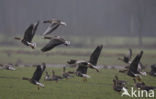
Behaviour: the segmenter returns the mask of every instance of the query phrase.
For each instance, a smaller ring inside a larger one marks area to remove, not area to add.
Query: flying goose
[[[130,76],[134,77],[138,75],[139,74],[141,73],[138,71],[138,65],[142,57],[143,53],[143,51],[141,51],[140,54],[139,54],[135,57],[130,65],[129,70],[127,74]]]
[[[63,44],[67,46],[70,45],[70,41],[67,41],[62,38],[59,36],[56,36],[52,37],[43,37],[46,39],[50,39],[49,43],[42,48],[41,50],[42,52],[46,52],[50,50],[59,45]]]
[[[40,83],[39,81],[41,78],[44,71],[46,67],[45,63],[44,65],[43,63],[41,68],[41,65],[37,65],[36,69],[32,77],[33,78],[28,78],[24,77],[21,79],[26,80],[27,80],[31,83],[38,86],[38,91],[40,87],[44,87],[44,84]]]
[[[39,24],[39,21],[38,21],[35,23],[30,25],[26,30],[24,34],[24,35],[23,39],[22,39],[18,37],[14,37],[14,39],[19,40],[24,44],[24,45],[29,46],[33,49],[36,47],[36,43],[34,42],[32,42],[32,40],[35,34]]]
[[[98,72],[99,72],[98,68],[96,67],[98,60],[99,57],[102,49],[104,47],[101,45],[97,46],[96,48],[93,52],[90,57],[90,60],[88,61],[80,60],[76,60],[72,59],[69,61],[66,62],[70,65],[76,65],[77,67],[76,72],[75,72],[77,76],[82,77],[84,77],[84,82],[86,79],[87,78],[91,78],[89,77],[91,76],[87,75],[87,71],[88,67],[94,69]]]
[[[44,36],[49,34],[53,32],[55,30],[61,25],[65,26],[68,25],[64,22],[60,20],[56,19],[51,19],[53,20],[47,20],[42,22],[45,23],[50,23],[50,24],[43,34]]]

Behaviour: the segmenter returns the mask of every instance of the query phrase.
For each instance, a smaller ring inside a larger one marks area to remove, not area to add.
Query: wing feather
[[[49,41],[49,43],[42,48],[41,51],[44,52],[48,51],[59,45],[64,44],[66,42],[64,40],[56,39],[51,39],[53,40]]]
[[[50,24],[43,34],[43,35],[47,35],[51,33],[59,27],[59,24],[53,23],[54,24]]]
[[[93,52],[90,57],[90,58],[89,62],[94,65],[97,65],[98,59],[100,55],[101,51],[103,47],[102,45],[98,46],[97,47]]]
[[[140,53],[141,54],[139,54],[135,57],[130,65],[129,72],[130,74],[130,72],[134,73],[138,73],[137,68],[138,70],[138,65],[141,59],[143,52],[142,50]]]
[[[26,30],[24,34],[24,38],[22,38],[26,41],[31,42],[33,37],[32,36],[33,24],[31,24]]]

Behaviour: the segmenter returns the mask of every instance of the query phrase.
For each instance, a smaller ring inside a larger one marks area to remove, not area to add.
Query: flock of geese
[[[68,61],[67,60],[67,64],[73,67],[73,66],[78,68],[74,71],[66,71],[66,67],[63,68],[63,71],[62,76],[60,76],[56,75],[54,70],[52,70],[52,76],[50,76],[46,70],[46,64],[44,63],[41,64],[36,66],[36,69],[32,77],[32,78],[23,77],[23,80],[27,80],[31,83],[38,86],[37,87],[37,88],[44,87],[44,84],[43,84],[39,82],[41,78],[44,71],[45,71],[45,75],[44,80],[47,81],[54,81],[59,82],[57,81],[66,78],[72,78],[73,76],[73,74],[79,77],[83,77],[83,81],[87,81],[87,78],[90,78],[90,75],[87,74],[88,67],[89,68],[96,70],[98,72],[99,72],[99,68],[97,67],[97,63],[101,52],[103,47],[102,45],[98,45],[90,56],[90,58],[88,61],[82,60],[78,60],[72,59]],[[26,30],[23,38],[15,37],[16,40],[20,40],[23,44],[32,48],[33,49],[37,48],[36,47],[36,43],[32,42],[33,38],[40,23],[46,24],[50,24],[49,25],[43,34],[43,38],[45,39],[49,39],[50,40],[49,43],[44,46],[41,50],[42,52],[46,52],[49,51],[55,47],[59,45],[63,44],[67,46],[70,45],[70,41],[67,41],[62,38],[59,36],[47,36],[57,29],[58,27],[67,25],[66,23],[60,20],[56,19],[51,19],[53,20],[48,20],[40,22],[39,21],[35,23],[30,25]],[[140,54],[139,52],[131,62],[132,56],[132,49],[129,49],[129,54],[119,58],[119,59],[129,65],[124,67],[124,69],[119,70],[120,73],[124,73],[133,78],[136,88],[139,88],[143,90],[147,90],[148,91],[152,89],[156,89],[156,87],[146,85],[142,80],[142,75],[145,76],[148,74],[153,75],[151,76],[156,76],[156,65],[152,65],[151,68],[151,72],[147,73],[148,72],[142,72],[143,65],[142,64],[140,61],[143,55],[143,51],[140,51]],[[126,88],[128,83],[127,81],[119,80],[118,76],[116,74],[115,77],[113,80],[113,88],[114,90],[119,92]]]
[[[146,83],[142,81],[142,76],[146,76],[148,74],[152,76],[156,76],[156,64],[151,65],[151,71],[149,72],[145,72],[141,71],[145,68],[143,65],[140,61],[142,57],[143,53],[143,51],[140,51],[140,53],[136,55],[134,59],[131,62],[132,54],[132,49],[129,49],[129,54],[122,57],[123,58],[117,58],[122,61],[123,61],[123,62],[128,64],[129,65],[124,67],[126,68],[119,70],[120,73],[124,73],[131,77],[133,77],[134,85],[137,88],[141,90],[145,90],[148,91],[156,89],[156,87],[155,86],[151,86],[144,84]],[[113,88],[114,90],[119,92],[125,89],[127,89],[127,86],[128,82],[123,80],[119,80],[116,74],[113,80],[113,84],[114,82]]]
[[[41,51],[44,52],[48,51],[59,45],[63,44],[67,46],[70,45],[70,42],[65,40],[59,36],[45,36],[51,33],[55,30],[60,26],[62,25],[66,26],[66,23],[62,21],[55,19],[51,19],[53,20],[48,20],[41,22],[39,21],[35,23],[30,25],[26,30],[24,34],[24,37],[22,38],[18,37],[14,37],[14,39],[19,40],[25,45],[31,47],[33,49],[37,48],[36,47],[36,43],[34,42],[32,42],[32,40],[35,35],[37,29],[40,23],[44,23],[45,24],[49,23],[50,24],[43,34],[43,38],[45,39],[49,39],[50,40],[49,43],[42,48]]]

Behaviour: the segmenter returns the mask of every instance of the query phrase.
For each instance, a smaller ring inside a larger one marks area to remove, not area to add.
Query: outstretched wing
[[[42,48],[41,51],[44,52],[48,51],[59,45],[64,44],[66,42],[62,39],[52,39],[49,43]]]
[[[47,35],[51,33],[59,27],[59,24],[55,23],[51,23],[53,24],[50,24],[43,34],[43,35]]]
[[[87,74],[87,72],[88,66],[87,68],[88,63],[86,62],[82,62],[78,64],[78,68],[77,68],[76,72],[83,74]]]
[[[134,73],[138,73],[137,68],[138,70],[138,65],[141,59],[143,52],[142,50],[140,53],[141,54],[139,54],[135,57],[130,65],[129,72]]]
[[[27,28],[25,32],[23,40],[24,39],[26,41],[31,42],[34,36],[36,31],[39,24],[39,20],[37,23],[32,24]]]
[[[90,58],[89,62],[94,65],[97,65],[98,59],[100,55],[101,51],[103,47],[102,45],[98,46],[97,47],[91,55]]]
[[[41,65],[38,65],[33,75],[32,79],[38,81],[39,81],[46,67],[47,66],[43,66],[43,68],[41,68]]]
[[[132,56],[132,49],[130,47],[129,52],[128,56],[130,60]]]
[[[32,35],[33,29],[33,24],[31,24],[26,30],[24,34],[24,38],[22,38],[26,41],[31,42],[33,37]]]
[[[33,27],[32,36],[34,36],[39,25],[39,21],[37,21],[37,22],[33,24]]]

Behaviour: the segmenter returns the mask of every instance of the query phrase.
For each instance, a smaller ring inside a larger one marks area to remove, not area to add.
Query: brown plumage
[[[41,78],[44,71],[46,67],[45,63],[44,65],[43,63],[41,68],[41,65],[37,65],[36,69],[32,77],[33,78],[28,78],[24,77],[21,79],[26,80],[27,80],[31,83],[35,85],[38,85],[38,89],[39,91],[39,86],[42,87],[44,87],[44,85],[38,81],[41,79]]]
[[[53,37],[45,37],[45,39],[50,39],[49,43],[46,45],[41,49],[42,52],[46,52],[54,48],[59,45],[63,44],[67,46],[70,45],[70,42],[65,40],[59,36],[55,36]]]
[[[24,34],[24,35],[23,39],[22,39],[18,37],[14,37],[14,39],[19,40],[24,44],[24,45],[29,46],[33,49],[36,47],[36,43],[33,43],[32,40],[35,34],[39,24],[39,21],[35,23],[30,25],[26,30]]]
[[[117,58],[120,60],[126,63],[130,63],[132,56],[132,49],[130,47],[128,55],[124,55],[123,58]]]
[[[42,22],[45,23],[50,23],[50,24],[43,34],[43,35],[47,35],[51,33],[57,29],[58,27],[62,25],[64,26],[68,25],[66,23],[60,20],[56,19],[51,19],[53,20],[47,20]]]
[[[52,80],[58,82],[58,80],[64,79],[62,77],[55,74],[54,70],[52,70]]]

